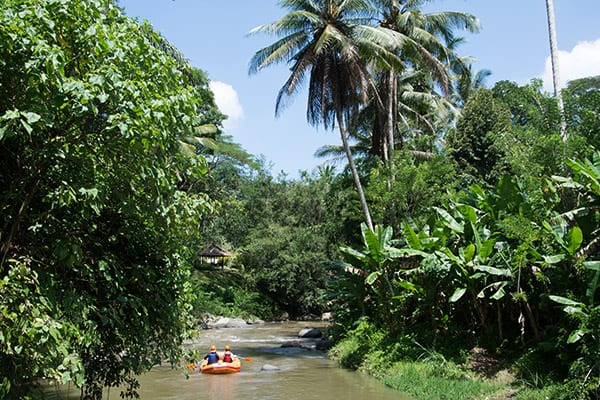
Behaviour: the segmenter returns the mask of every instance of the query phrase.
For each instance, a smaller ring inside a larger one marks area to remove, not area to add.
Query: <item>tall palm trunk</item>
[[[341,110],[337,110],[336,115],[338,123],[338,126],[343,146],[354,181],[365,219],[365,223],[370,230],[374,232],[374,229],[368,206],[357,169],[355,164],[353,158],[348,141],[346,125],[343,118]]]
[[[389,89],[387,101],[387,116],[385,125],[386,129],[385,129],[387,136],[387,151],[386,158],[388,161],[393,159],[394,143],[395,138],[394,137],[396,123],[397,107],[397,78],[396,73],[392,68],[388,73],[388,81]]]
[[[385,164],[389,164],[393,154],[395,129],[397,118],[397,78],[395,70],[392,69],[381,74],[378,84],[372,84],[371,89],[376,107],[376,119],[373,128],[371,146],[371,152],[383,160]]]
[[[553,79],[554,94],[558,105],[560,117],[560,133],[563,141],[567,141],[566,125],[566,121],[562,96],[560,89],[560,82],[559,65],[557,45],[554,9],[553,0],[546,0],[550,47],[551,53],[551,60]]]

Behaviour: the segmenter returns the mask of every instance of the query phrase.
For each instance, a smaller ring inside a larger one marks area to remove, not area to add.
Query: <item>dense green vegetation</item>
[[[330,311],[335,315],[330,333],[336,344],[331,353],[343,366],[361,369],[418,398],[476,398],[506,389],[506,383],[482,382],[466,368],[473,350],[481,351],[517,378],[516,397],[600,399],[599,212],[600,154],[597,150],[600,121],[600,89],[598,76],[573,81],[563,90],[568,141],[559,132],[561,116],[555,99],[535,80],[524,86],[502,81],[488,89],[458,54],[455,28],[477,29],[473,16],[458,13],[422,14],[420,1],[281,1],[286,17],[254,31],[291,35],[258,52],[251,62],[254,73],[279,60],[296,62],[278,97],[280,108],[305,77],[310,79],[309,122],[339,129],[342,144],[318,150],[324,156],[344,155],[349,165],[338,169],[327,165],[293,179],[272,172],[225,136],[206,76],[148,26],[124,17],[111,0],[8,0],[0,8],[0,397],[22,398],[37,378],[81,386],[83,399],[101,399],[103,387],[126,386],[125,396],[134,398],[138,374],[165,360],[179,364],[183,340],[211,315],[269,318],[306,318]],[[211,241],[236,253],[223,269],[199,264],[198,251]]]
[[[132,394],[137,386],[136,375],[165,358],[178,360],[183,336],[189,322],[186,307],[190,293],[190,267],[194,254],[191,245],[199,240],[198,221],[211,206],[206,195],[189,189],[208,171],[205,159],[189,151],[186,139],[222,117],[216,109],[204,73],[178,61],[172,47],[149,27],[127,18],[109,1],[23,1],[4,1],[0,6],[0,183],[0,397],[19,398],[27,388],[23,385],[41,377],[83,385],[82,398],[101,398],[103,386],[125,385]]]

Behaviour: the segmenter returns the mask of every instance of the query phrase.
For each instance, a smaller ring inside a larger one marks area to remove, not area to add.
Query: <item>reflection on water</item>
[[[191,373],[187,380],[182,369],[172,369],[166,366],[158,366],[148,373],[140,377],[141,388],[139,392],[142,400],[169,399],[185,400],[190,399],[218,399],[222,400],[245,399],[271,399],[298,400],[328,398],[355,400],[371,399],[384,400],[406,400],[410,398],[386,387],[374,379],[359,373],[339,368],[321,352],[303,348],[281,347],[282,343],[292,340],[298,340],[297,333],[308,323],[282,323],[278,324],[267,324],[245,329],[223,329],[203,331],[199,340],[188,345],[198,349],[200,354],[204,354],[213,343],[221,350],[228,343],[234,353],[244,358],[251,358],[253,362],[243,362],[241,372],[227,375],[211,375]],[[59,393],[52,388],[52,399],[78,399],[79,391],[70,389],[68,395],[64,389]],[[119,390],[113,388],[109,394],[105,393],[107,399],[120,399]],[[260,371],[265,364],[277,367],[279,371]],[[303,340],[303,346],[309,347],[315,344],[310,340]]]

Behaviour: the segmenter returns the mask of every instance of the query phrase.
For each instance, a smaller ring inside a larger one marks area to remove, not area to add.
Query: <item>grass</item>
[[[467,354],[453,361],[434,351],[428,351],[413,342],[413,350],[420,349],[424,351],[421,356],[412,359],[402,358],[402,354],[413,354],[404,342],[400,347],[402,352],[394,352],[394,346],[386,345],[376,331],[370,330],[363,327],[359,335],[351,335],[340,342],[330,351],[330,356],[342,366],[359,370],[375,377],[387,385],[418,400],[503,400],[509,398],[520,400],[537,400],[566,399],[564,389],[561,385],[539,380],[539,386],[533,386],[528,382],[518,379],[508,369],[500,369],[493,359],[489,358],[490,362],[488,369],[480,357],[477,365]]]
[[[382,380],[386,385],[415,397],[420,400],[465,399],[483,399],[495,393],[502,392],[507,389],[507,385],[500,383],[476,379],[466,374],[459,377],[455,376],[454,372],[447,374],[448,369],[453,370],[454,366],[450,365],[442,366],[438,364],[427,362],[397,362],[388,370]]]

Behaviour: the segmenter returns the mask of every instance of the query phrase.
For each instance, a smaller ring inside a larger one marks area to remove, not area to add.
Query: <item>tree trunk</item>
[[[38,168],[37,175],[38,176],[32,187],[28,191],[19,208],[12,222],[9,230],[4,241],[0,241],[0,252],[1,256],[0,263],[0,267],[4,266],[7,256],[12,244],[12,242],[19,229],[21,221],[39,186],[41,182],[41,176],[45,168]]]
[[[558,105],[560,117],[560,130],[561,138],[565,141],[567,140],[566,125],[566,119],[564,111],[564,106],[560,86],[559,62],[558,57],[554,9],[553,0],[546,0],[550,47],[551,53],[551,60],[553,79],[554,94]]]
[[[348,141],[346,128],[341,111],[336,112],[340,134],[344,150],[346,154],[351,171],[364,215],[367,227],[372,231],[374,231],[372,220],[370,214],[358,172],[355,165]]]
[[[496,302],[497,314],[498,331],[499,341],[500,345],[504,340],[503,335],[503,330],[502,317],[501,306],[500,302]]]
[[[394,70],[390,70],[388,73],[388,83],[387,106],[386,131],[388,144],[386,149],[388,153],[386,156],[387,161],[391,161],[393,159],[394,143],[394,133],[396,124],[397,106],[397,79]]]
[[[536,343],[539,343],[541,340],[541,338],[538,327],[529,303],[526,297],[523,301],[525,308],[533,333]]]

